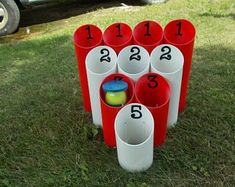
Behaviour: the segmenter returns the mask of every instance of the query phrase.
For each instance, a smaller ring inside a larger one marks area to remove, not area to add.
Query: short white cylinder
[[[118,56],[118,62],[117,60],[118,68],[118,72],[124,74],[129,77],[133,80],[136,81],[144,74],[149,72],[150,59],[149,54],[147,51],[147,50],[140,46],[136,45],[130,45],[121,50],[121,51]]]
[[[101,126],[102,124],[101,109],[99,95],[99,88],[104,78],[113,73],[116,73],[117,69],[117,65],[116,64],[117,60],[117,56],[114,50],[111,48],[107,46],[98,46],[90,51],[87,56],[86,59],[86,67],[88,82],[90,98],[91,103],[92,115],[93,123],[98,126]]]
[[[152,52],[150,56],[150,62],[151,72],[154,72],[159,74],[166,78],[169,81],[171,89],[171,95],[169,107],[168,124],[168,128],[173,126],[177,123],[178,115],[178,111],[180,95],[182,76],[183,67],[184,59],[183,55],[180,50],[172,45],[167,44],[163,44],[161,45],[156,47]]]
[[[115,119],[115,132],[117,148],[118,161],[122,168],[128,171],[133,172],[143,171],[148,169],[152,165],[153,159],[153,147],[154,125],[154,120],[152,115],[150,111],[144,105],[137,103],[134,103],[127,105],[120,110],[117,115]]]

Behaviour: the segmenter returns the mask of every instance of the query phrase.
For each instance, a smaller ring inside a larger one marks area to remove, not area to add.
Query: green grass
[[[144,186],[235,186],[235,112],[235,72],[235,32],[234,11],[235,3],[231,0],[170,0],[166,4],[143,6],[135,6],[128,9],[114,8],[100,9],[78,16],[46,24],[43,30],[24,39],[0,46],[0,166],[0,186]],[[97,130],[92,124],[91,115],[83,112],[80,88],[78,79],[72,39],[73,30],[82,24],[87,23],[94,23],[103,29],[115,21],[123,21],[133,26],[143,19],[153,19],[165,26],[171,19],[184,18],[191,20],[197,28],[197,34],[187,101],[187,107],[184,113],[180,114],[177,126],[169,131],[167,142],[160,148],[154,150],[154,162],[151,168],[145,172],[139,173],[128,173],[119,167],[115,150],[107,148],[103,142],[101,130]]]

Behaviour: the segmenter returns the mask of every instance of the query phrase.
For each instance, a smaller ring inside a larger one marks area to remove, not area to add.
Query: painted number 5
[[[141,109],[142,109],[140,105],[132,105],[131,108],[131,117],[134,119],[140,119],[142,116]]]

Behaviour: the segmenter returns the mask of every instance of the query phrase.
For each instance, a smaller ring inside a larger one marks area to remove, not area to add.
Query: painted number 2
[[[147,84],[149,88],[156,88],[158,85],[158,83],[156,79],[158,77],[155,75],[149,75],[148,77],[149,83]]]
[[[139,105],[132,105],[131,108],[131,117],[134,119],[140,119],[142,116],[141,109],[143,108]]]
[[[110,61],[111,63],[111,58],[109,56],[110,53],[109,50],[104,48],[105,49],[103,49],[99,52],[103,55],[100,59],[100,62],[104,62],[104,61],[109,63]]]
[[[171,60],[172,56],[170,55],[171,51],[171,48],[167,46],[163,46],[165,47],[162,47],[161,51],[164,52],[160,57],[160,60],[166,59],[167,60]]]
[[[140,61],[141,60],[141,56],[139,55],[140,51],[141,50],[137,47],[132,47],[130,50],[131,53],[134,53],[130,56],[129,60],[132,61],[130,60],[135,60]]]

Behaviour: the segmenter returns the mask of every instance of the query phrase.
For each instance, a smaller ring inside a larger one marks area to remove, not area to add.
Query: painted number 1
[[[91,34],[91,30],[90,26],[87,26],[86,29],[88,31],[88,35],[87,39],[93,39],[92,35]]]
[[[182,36],[184,34],[181,33],[182,23],[180,22],[175,25],[178,27],[178,33],[177,31],[176,36]]]
[[[145,25],[146,29],[146,34],[145,32],[144,36],[151,36],[150,31],[150,23],[148,21]]]
[[[121,34],[121,25],[119,24],[117,24],[116,27],[118,31],[118,35],[117,33],[116,37],[123,37]]]
[[[131,117],[134,119],[140,119],[142,116],[141,109],[142,109],[140,105],[132,105],[131,108]]]

